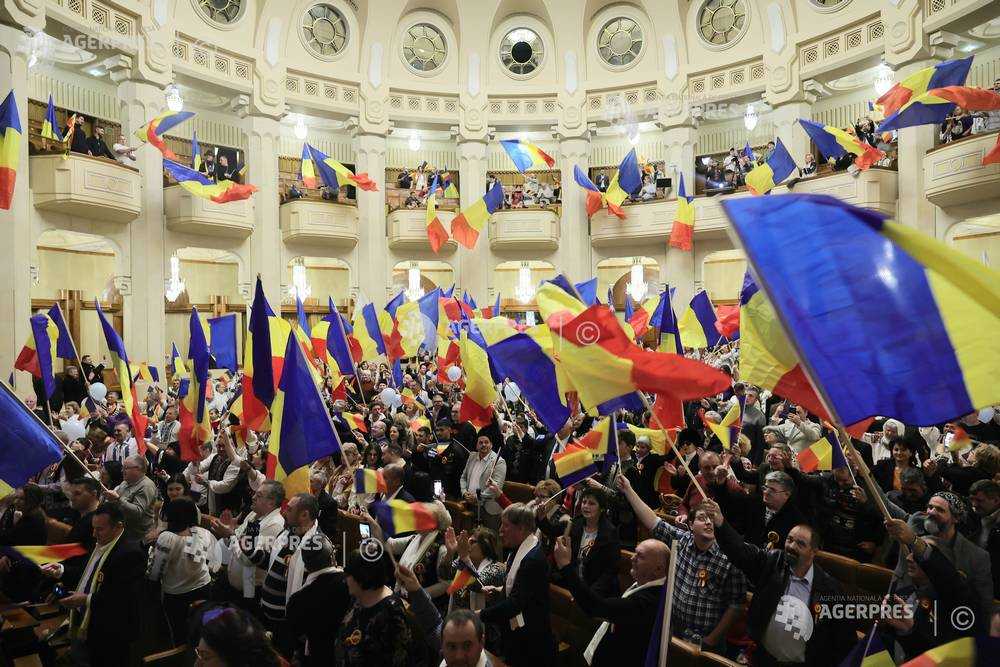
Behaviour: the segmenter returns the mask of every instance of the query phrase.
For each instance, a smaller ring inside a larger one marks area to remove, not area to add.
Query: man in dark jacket
[[[336,634],[330,628],[338,628],[352,601],[347,588],[345,576],[335,565],[333,545],[325,535],[316,533],[301,546],[303,564],[307,573],[304,586],[290,597],[286,609],[286,618],[290,632],[299,642],[300,664],[307,666],[330,665],[334,663]]]
[[[454,436],[453,424],[450,418],[443,417],[437,421],[435,430],[439,451],[436,450],[436,456],[430,461],[431,477],[436,481],[441,481],[446,495],[450,498],[456,499],[461,498],[460,479],[470,452]]]
[[[75,119],[75,123],[72,127],[68,124],[63,134],[63,137],[70,136],[70,151],[86,155],[90,155],[90,149],[84,127],[86,118],[81,114],[70,115],[69,120]]]
[[[716,540],[728,558],[743,571],[756,588],[746,617],[749,636],[758,644],[753,660],[755,667],[773,667],[797,663],[829,667],[838,666],[857,640],[850,620],[835,619],[833,614],[820,614],[814,618],[813,611],[824,603],[836,603],[842,592],[841,584],[814,562],[819,546],[819,533],[809,525],[797,524],[789,532],[782,549],[766,550],[744,540],[725,520],[717,503],[708,499],[700,506],[711,518],[716,528]]]
[[[990,554],[992,575],[994,586],[994,598],[1000,599],[1000,484],[992,480],[981,480],[974,483],[970,489],[970,498],[972,509],[978,521],[978,530],[974,536],[975,543]]]
[[[772,532],[777,535],[777,545],[783,544],[786,537],[794,526],[807,521],[792,498],[795,491],[795,484],[787,473],[780,471],[773,471],[766,476],[761,491],[761,495],[752,497],[746,516],[746,529],[745,536],[748,542],[759,547],[767,545]]]

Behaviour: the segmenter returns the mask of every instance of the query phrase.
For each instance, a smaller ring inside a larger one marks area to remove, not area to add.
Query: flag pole
[[[670,544],[670,559],[665,586],[663,612],[663,619],[659,641],[658,667],[666,667],[670,643],[670,632],[672,609],[673,594],[675,586],[678,559],[675,547],[676,539]]]
[[[676,445],[675,440],[671,440],[668,430],[659,419],[644,392],[640,391],[638,393],[644,405],[645,409],[650,412],[651,418],[665,435],[668,443],[699,493],[706,499],[710,497],[705,491],[700,484]]]
[[[83,368],[81,359],[75,343],[67,328],[67,337],[72,348],[75,360],[87,389],[87,394],[89,398],[90,383]],[[54,306],[59,312],[61,318],[64,324],[66,320],[58,301],[55,301]]]

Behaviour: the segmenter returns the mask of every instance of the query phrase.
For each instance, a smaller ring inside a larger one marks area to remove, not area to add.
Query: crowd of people
[[[65,543],[81,543],[88,553],[40,568],[5,551],[0,561],[2,592],[10,600],[55,599],[68,613],[69,655],[74,665],[127,665],[141,636],[152,650],[187,645],[202,664],[483,665],[495,655],[510,666],[554,664],[557,644],[549,600],[550,583],[567,589],[582,611],[600,624],[583,653],[590,665],[642,664],[652,635],[672,552],[677,561],[671,633],[706,650],[752,665],[838,665],[858,640],[856,620],[811,611],[849,599],[841,582],[818,562],[820,550],[895,569],[888,603],[912,606],[911,616],[883,618],[877,631],[898,662],[957,637],[1000,630],[994,599],[1000,595],[1000,411],[990,408],[952,424],[917,428],[880,418],[848,450],[849,465],[824,472],[803,472],[796,455],[821,438],[823,426],[802,408],[738,380],[738,343],[707,357],[734,379],[725,393],[685,405],[685,427],[676,433],[676,450],[658,451],[648,413],[617,412],[618,462],[564,490],[552,458],[591,430],[596,418],[578,412],[556,432],[546,431],[513,384],[506,381],[488,425],[478,429],[462,418],[463,385],[449,381],[429,356],[405,364],[403,401],[384,364],[364,363],[343,397],[327,401],[341,444],[340,452],[310,465],[309,492],[292,494],[267,474],[267,434],[243,429],[229,410],[242,376],[216,378],[209,406],[214,436],[189,463],[179,458],[178,377],[166,387],[151,385],[140,403],[149,423],[142,455],[121,401],[113,391],[91,412],[81,413],[89,381],[100,379],[102,369],[85,356],[84,375],[68,366],[52,409],[59,436],[74,452],[2,501],[0,545],[44,545],[55,524]],[[386,535],[371,503],[391,500],[425,503],[435,515],[436,530]],[[726,448],[711,429],[737,400],[744,404],[741,434]],[[378,469],[385,487],[367,493],[355,482],[358,469]],[[360,546],[344,554],[341,535],[349,522],[363,526]],[[972,610],[974,620],[967,628],[944,622],[958,606]],[[461,504],[474,523],[457,529],[446,500]],[[531,486],[529,502],[511,502],[511,482]],[[627,588],[618,575],[622,549],[632,552]],[[448,586],[460,571],[473,573],[471,585],[452,591]],[[799,611],[810,620],[808,632],[785,621]],[[876,490],[861,481],[869,469]],[[953,447],[957,432],[970,437]]]

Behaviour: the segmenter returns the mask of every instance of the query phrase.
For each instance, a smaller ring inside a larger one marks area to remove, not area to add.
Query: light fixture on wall
[[[630,280],[626,287],[627,292],[635,302],[639,302],[643,300],[648,292],[648,286],[644,279],[644,269],[639,258],[634,258],[630,271]]]
[[[629,134],[628,139],[629,143],[633,146],[635,146],[639,143],[640,139],[640,133],[637,127]]]
[[[179,89],[175,84],[169,84],[165,89],[166,104],[169,110],[173,112],[179,112],[183,110],[184,102]]]
[[[417,130],[412,130],[408,142],[408,146],[411,151],[416,151],[420,150],[421,146],[421,139],[419,134]]]
[[[304,117],[300,114],[294,127],[294,135],[297,139],[302,140],[306,139],[308,132],[307,126],[304,121]]]
[[[289,291],[293,299],[297,297],[304,302],[311,294],[311,287],[308,283],[306,275],[306,268],[303,260],[300,257],[292,266],[292,286]]]
[[[526,304],[530,302],[534,299],[536,292],[535,287],[532,282],[530,265],[526,261],[521,263],[518,272],[518,283],[515,290],[515,297],[522,303]]]
[[[873,83],[876,94],[880,97],[889,91],[894,84],[893,79],[893,72],[885,63],[881,63],[878,67],[876,73]]]
[[[180,277],[180,261],[178,255],[172,255],[170,259],[170,276],[165,285],[165,296],[170,302],[174,302],[186,288],[184,281]]]
[[[536,311],[526,311],[526,326],[535,326],[537,322],[536,317]]]
[[[416,301],[426,294],[421,285],[421,272],[418,263],[413,262],[407,270],[407,288],[404,293],[409,301]]]
[[[759,120],[759,116],[752,103],[747,105],[744,116],[744,123],[746,130],[752,132],[756,127]]]

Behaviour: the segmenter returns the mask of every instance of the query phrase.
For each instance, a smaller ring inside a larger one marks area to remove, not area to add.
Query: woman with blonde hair
[[[361,498],[355,498],[355,471],[360,467],[361,457],[357,447],[354,443],[344,443],[341,450],[341,465],[334,468],[329,477],[328,491],[337,502],[339,507],[344,508],[357,505],[361,502]]]

